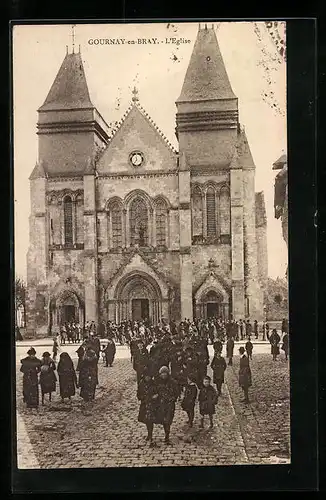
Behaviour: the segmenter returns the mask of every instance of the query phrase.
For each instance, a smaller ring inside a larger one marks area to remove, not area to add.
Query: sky
[[[43,103],[65,56],[67,48],[71,52],[74,38],[75,50],[80,46],[85,71],[92,102],[108,123],[119,120],[130,104],[134,85],[138,89],[140,103],[177,150],[178,146],[174,133],[176,108],[175,102],[179,95],[198,30],[198,23],[150,24],[91,24],[77,25],[73,30],[71,25],[29,25],[15,26],[13,32],[14,172],[15,223],[15,271],[17,276],[26,279],[26,257],[29,241],[29,220],[30,208],[29,177],[38,158],[38,142],[36,132],[37,110]],[[269,277],[284,277],[287,265],[287,249],[282,236],[281,221],[274,218],[273,198],[274,194],[274,179],[277,172],[272,170],[272,165],[287,148],[286,116],[286,64],[278,55],[276,48],[263,23],[241,22],[214,23],[221,51],[233,90],[239,100],[239,119],[245,130],[256,167],[256,191],[264,191],[267,216],[268,261]],[[135,40],[135,44],[93,44],[95,39],[116,39]],[[137,42],[140,39],[156,38],[160,43],[150,45]],[[166,43],[166,38],[189,39],[190,43]]]

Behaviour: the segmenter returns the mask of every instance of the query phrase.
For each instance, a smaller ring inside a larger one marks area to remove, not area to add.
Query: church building
[[[30,223],[30,244],[27,259],[27,330],[30,335],[43,335],[58,331],[59,325],[66,321],[115,321],[148,319],[152,322],[210,317],[263,319],[263,290],[267,275],[266,215],[263,193],[255,193],[255,166],[245,132],[238,120],[238,100],[233,91],[225,68],[214,28],[203,27],[199,29],[179,97],[176,102],[176,135],[179,147],[177,152],[143,108],[135,90],[129,108],[113,133],[91,101],[80,52],[67,53],[44,103],[38,110],[37,132],[39,143],[39,159],[30,177],[31,208]]]

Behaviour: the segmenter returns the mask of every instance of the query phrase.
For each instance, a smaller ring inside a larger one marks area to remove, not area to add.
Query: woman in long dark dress
[[[57,369],[59,377],[59,381],[60,395],[63,402],[66,397],[71,401],[71,396],[75,396],[75,387],[77,387],[77,378],[72,359],[70,357],[68,353],[64,352],[60,356],[60,358]]]
[[[110,366],[111,367],[113,363],[116,352],[116,347],[113,339],[111,338],[110,338],[106,347],[104,350],[106,365],[106,367]]]
[[[154,445],[153,440],[153,431],[154,423],[156,419],[157,406],[158,400],[158,395],[155,383],[151,374],[149,371],[145,371],[139,383],[137,393],[137,398],[141,401],[139,411],[138,417],[138,421],[146,424],[148,434],[145,441],[149,441],[151,447]]]
[[[44,352],[42,356],[41,365],[40,379],[40,383],[42,399],[42,405],[44,405],[44,398],[45,394],[49,394],[49,401],[51,401],[52,392],[55,392],[56,388],[56,382],[57,380],[55,372],[56,368],[55,364],[51,357],[49,352]]]
[[[41,368],[41,362],[36,356],[36,352],[34,348],[30,348],[28,352],[27,351],[28,356],[21,360],[21,366],[20,370],[23,374],[23,400],[26,404],[28,408],[37,408],[39,404],[38,374]]]
[[[86,403],[87,402],[94,400],[96,387],[98,383],[98,359],[96,353],[89,347],[88,347],[82,360],[80,364],[79,375],[79,386],[81,390],[80,395]]]
[[[76,366],[76,371],[79,371],[81,362],[84,356],[87,344],[88,338],[85,338],[85,339],[82,345],[80,346],[79,347],[76,352],[78,357],[77,368]]]

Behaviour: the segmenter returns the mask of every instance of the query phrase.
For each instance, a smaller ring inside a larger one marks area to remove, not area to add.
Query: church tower
[[[93,305],[87,308],[91,318],[96,320],[97,241],[96,237],[95,192],[95,182],[94,162],[98,153],[104,148],[108,141],[108,126],[91,101],[80,51],[69,53],[67,47],[67,52],[43,105],[38,110],[37,132],[38,136],[38,161],[30,177],[31,206],[30,227],[30,245],[28,253],[28,281],[27,321],[29,330],[43,334],[66,319],[68,314],[76,321],[84,321],[85,301]]]
[[[230,315],[235,319],[247,317],[259,320],[262,316],[262,296],[258,279],[257,250],[255,228],[255,167],[244,131],[240,126],[238,118],[238,100],[233,91],[226,71],[214,28],[205,26],[199,29],[180,95],[177,100],[176,133],[179,143],[179,154],[183,159],[183,171],[187,167],[190,173],[191,208],[191,224],[187,227],[192,245],[191,250],[192,272],[184,271],[192,281],[194,298],[193,303],[194,315],[201,317],[207,315],[213,299],[220,303],[214,313],[226,317]]]

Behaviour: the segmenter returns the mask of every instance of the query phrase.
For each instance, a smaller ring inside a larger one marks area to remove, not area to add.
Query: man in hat
[[[249,397],[248,392],[249,388],[252,384],[251,370],[250,369],[249,358],[246,356],[244,347],[241,346],[239,349],[240,358],[239,375],[239,385],[242,389],[244,393],[244,398],[243,402],[245,403],[249,403]]]

